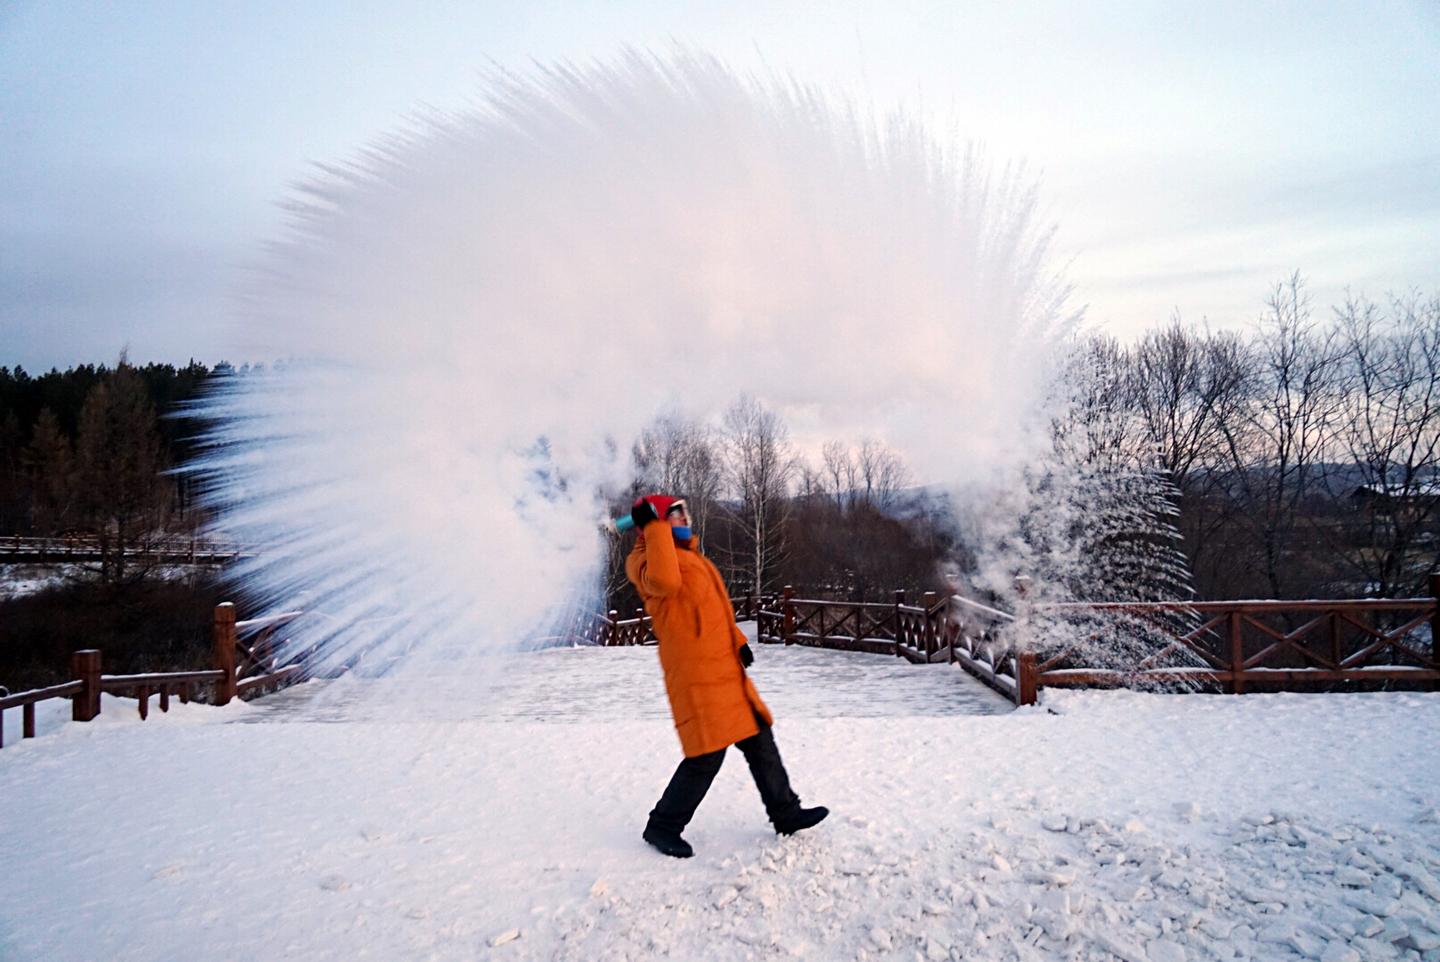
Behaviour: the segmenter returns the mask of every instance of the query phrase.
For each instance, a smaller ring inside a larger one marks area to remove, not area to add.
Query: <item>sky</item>
[[[478,91],[482,69],[612,58],[627,46],[663,51],[678,43],[710,50],[737,67],[774,70],[880,106],[903,105],[1002,160],[1022,161],[1039,176],[1058,254],[1091,323],[1126,339],[1178,312],[1186,322],[1237,329],[1255,322],[1274,283],[1299,269],[1322,313],[1349,289],[1380,299],[1393,290],[1440,294],[1440,5],[1432,0],[1354,3],[918,2],[424,2],[406,8],[363,0],[59,3],[10,0],[0,6],[0,364],[38,370],[130,356],[134,361],[219,361],[231,343],[240,272],[281,229],[286,193],[320,164],[342,161],[422,108],[463,108]]]

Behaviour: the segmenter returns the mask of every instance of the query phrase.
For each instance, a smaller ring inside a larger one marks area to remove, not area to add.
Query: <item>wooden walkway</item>
[[[483,674],[462,679],[426,678],[422,695],[417,697],[416,677],[315,681],[280,691],[251,703],[252,710],[237,718],[236,723],[514,721],[567,723],[666,719],[670,717],[654,647],[562,648],[477,660],[474,667]],[[794,718],[867,718],[1006,714],[1014,705],[953,664],[914,665],[897,658],[796,646],[757,646],[756,662],[749,673],[780,724]]]

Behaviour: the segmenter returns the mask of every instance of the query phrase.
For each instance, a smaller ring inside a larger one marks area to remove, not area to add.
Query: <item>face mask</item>
[[[692,536],[692,532],[690,526],[676,526],[671,528],[674,539],[680,541],[689,540]]]

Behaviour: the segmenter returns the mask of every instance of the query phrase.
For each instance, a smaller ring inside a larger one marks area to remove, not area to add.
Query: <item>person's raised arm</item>
[[[682,582],[677,552],[671,532],[671,525],[662,519],[650,521],[645,527],[645,559],[640,563],[638,582],[642,595],[665,597],[679,591]]]

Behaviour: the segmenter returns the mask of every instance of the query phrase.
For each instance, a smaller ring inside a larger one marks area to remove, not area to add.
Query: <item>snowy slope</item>
[[[291,708],[185,706],[141,725],[107,703],[104,723],[72,726],[0,752],[0,959],[25,960],[192,958],[259,959],[945,959],[1436,959],[1440,941],[1440,776],[1433,754],[1440,698],[1429,694],[1178,696],[1108,693],[1051,694],[1043,707],[1000,715],[922,714],[890,659],[764,647],[754,674],[778,715],[777,737],[801,797],[833,808],[829,822],[792,840],[772,836],[741,759],[732,756],[687,834],[699,854],[687,863],[661,858],[638,840],[645,816],[679,757],[673,730],[653,709],[659,689],[653,649],[541,653],[554,667],[542,673],[497,671],[509,707],[491,719],[458,693],[431,695],[411,714],[395,699],[296,697]],[[863,717],[837,712],[821,692],[816,655],[875,666]],[[966,684],[952,667],[915,667],[907,684]],[[584,716],[573,693],[600,687],[614,696]],[[636,719],[624,717],[625,693],[632,693]]]

